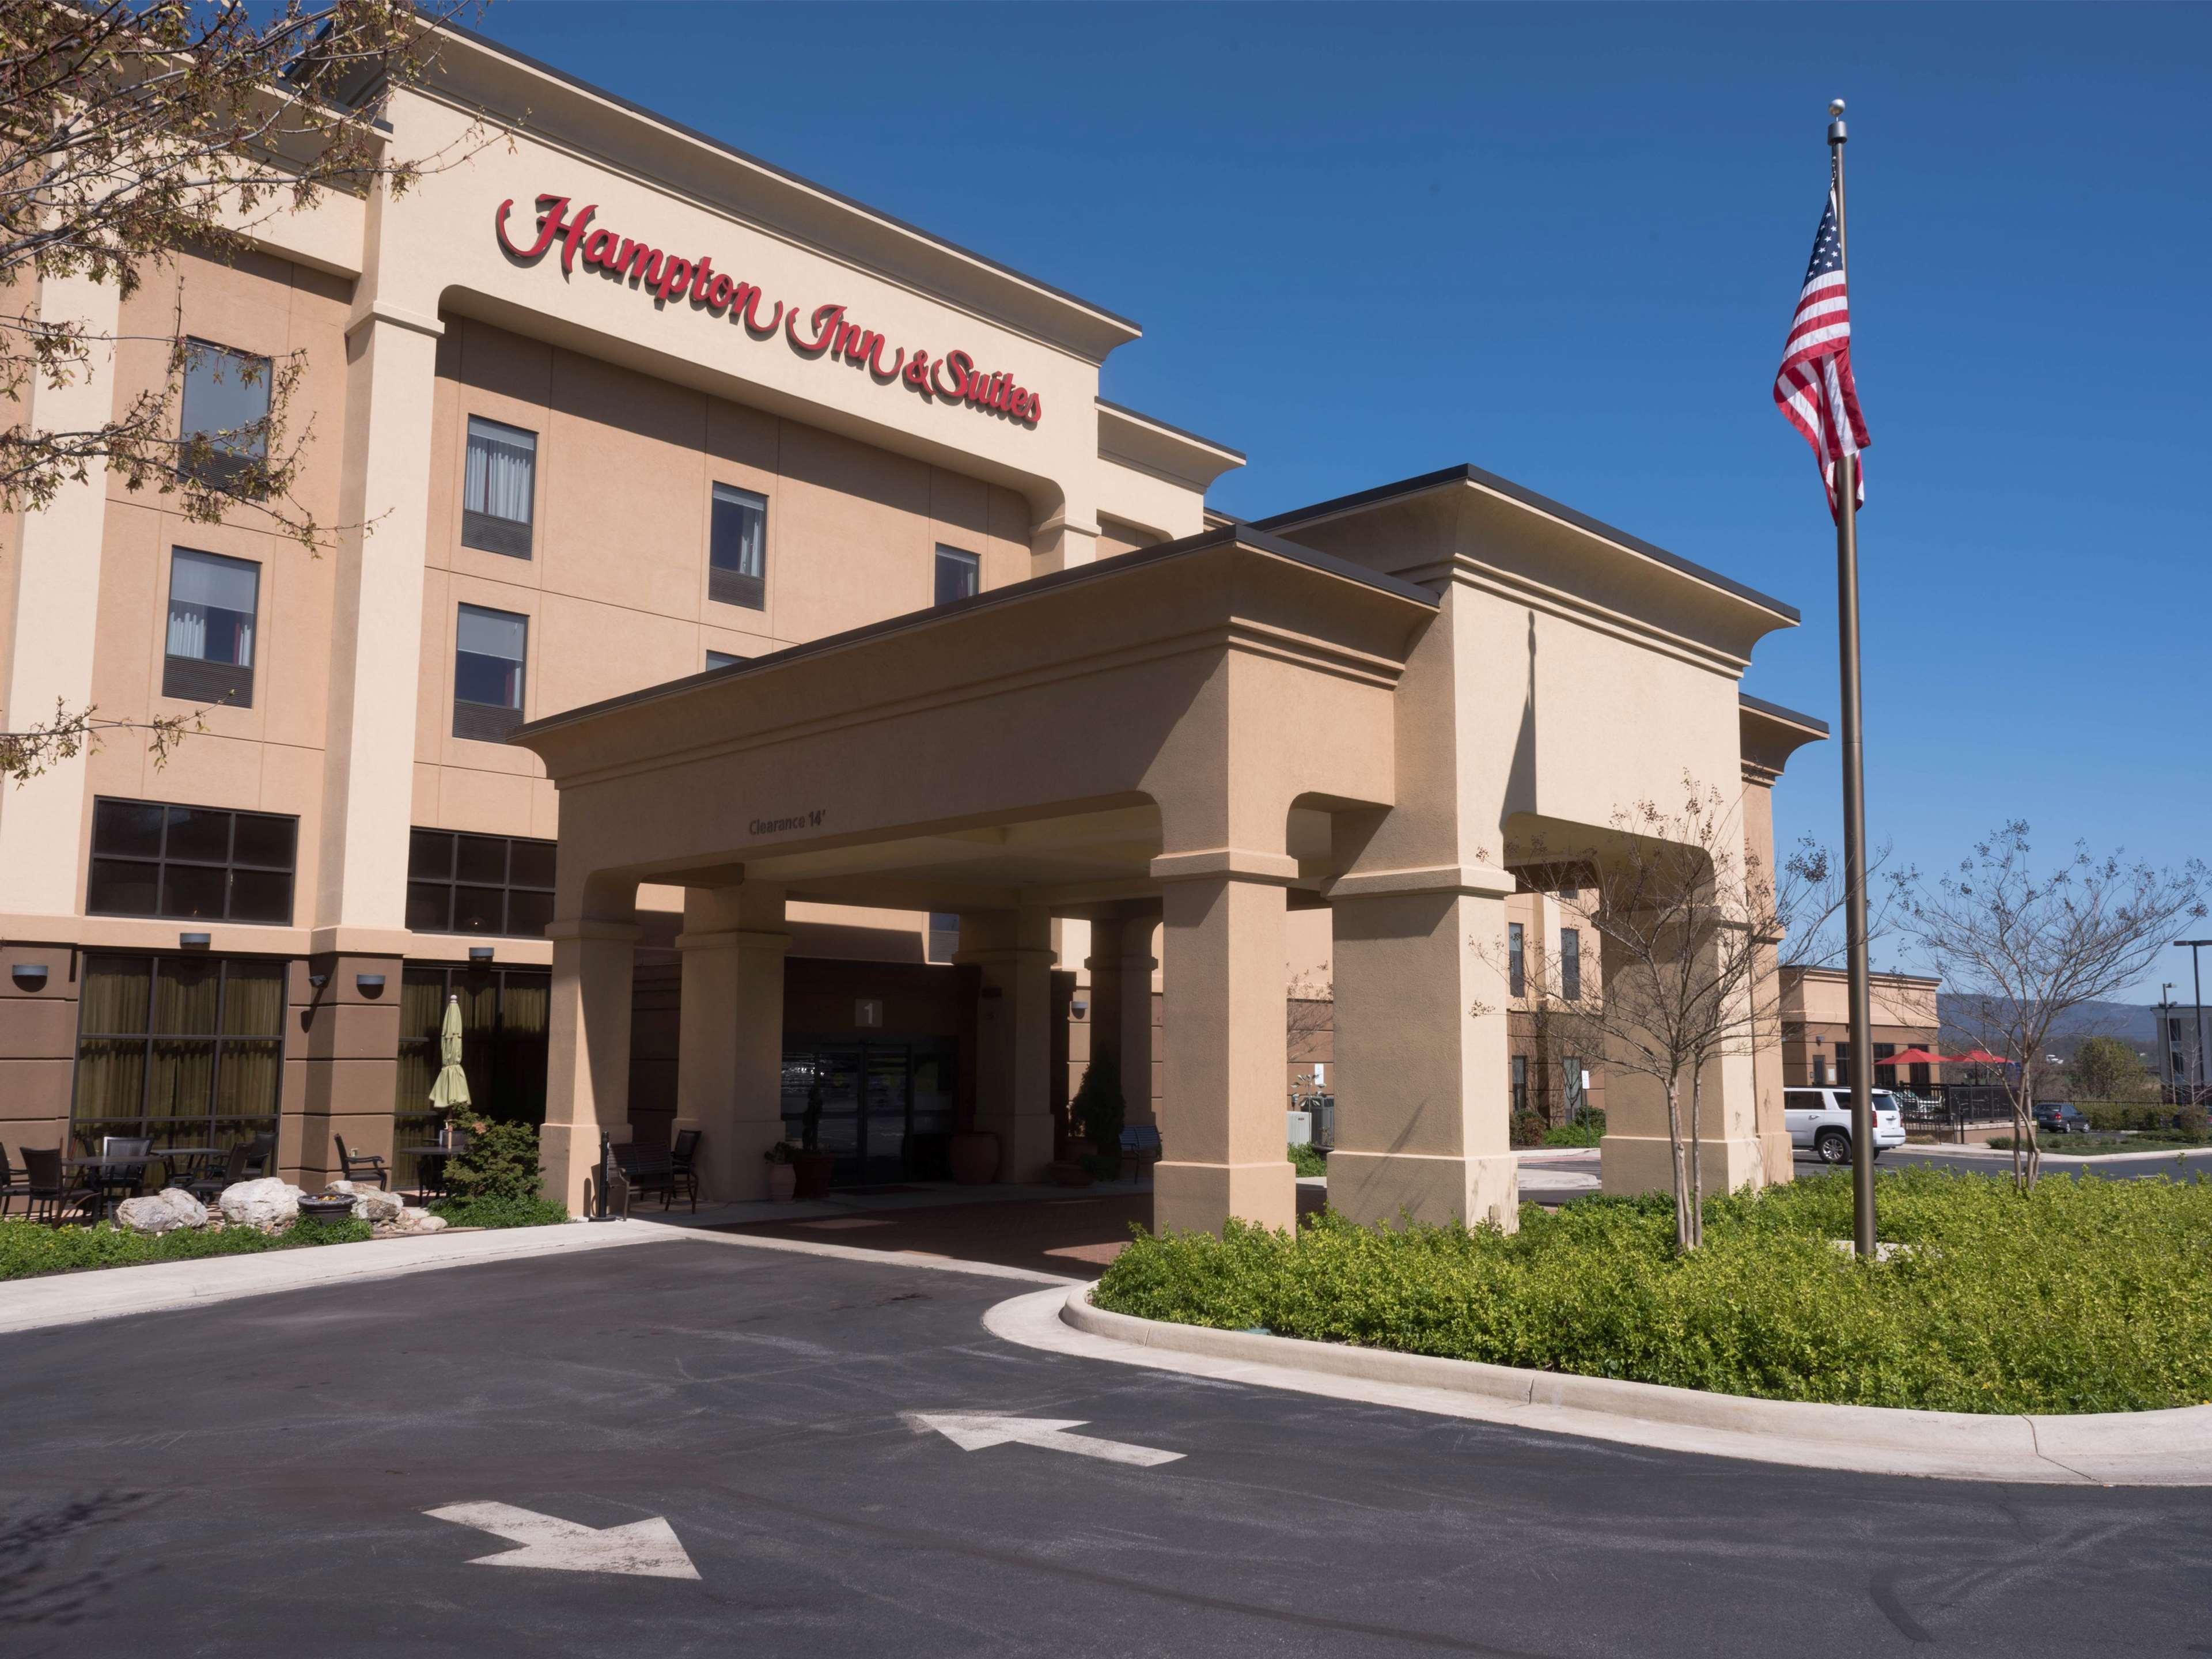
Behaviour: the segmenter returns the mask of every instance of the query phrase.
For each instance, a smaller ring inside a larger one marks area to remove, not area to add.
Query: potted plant
[[[835,1158],[820,1151],[818,1142],[823,1105],[821,1087],[817,1081],[809,1088],[807,1104],[802,1118],[801,1146],[791,1160],[794,1174],[794,1197],[803,1200],[824,1198],[828,1195]]]
[[[1121,1158],[1121,1138],[1126,1111],[1115,1056],[1103,1053],[1089,1063],[1069,1109],[1082,1140],[1070,1146],[1072,1159],[1097,1178],[1109,1181],[1120,1178]]]
[[[319,1223],[333,1223],[350,1218],[356,1200],[347,1194],[325,1193],[315,1195],[302,1195],[298,1201],[299,1218]]]
[[[769,1198],[772,1201],[787,1201],[795,1195],[798,1177],[795,1161],[801,1150],[787,1140],[780,1140],[766,1151],[765,1157],[768,1166]]]

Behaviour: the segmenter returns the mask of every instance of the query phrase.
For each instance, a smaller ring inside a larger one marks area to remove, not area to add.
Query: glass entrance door
[[[866,1184],[936,1175],[953,1124],[956,1042],[946,1038],[860,1040],[787,1038],[783,1063],[782,1107],[786,1139],[803,1146],[812,1118],[816,1148],[836,1159],[832,1179],[838,1185]]]

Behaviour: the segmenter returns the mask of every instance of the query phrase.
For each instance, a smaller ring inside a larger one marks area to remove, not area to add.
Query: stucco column
[[[341,520],[345,526],[337,551],[322,830],[313,925],[319,927],[399,929],[404,926],[405,875],[413,795],[416,712],[413,690],[420,683],[432,416],[438,321],[374,303],[349,325]]]
[[[1760,1141],[1755,1064],[1747,1041],[1740,1036],[1729,1052],[1705,1066],[1697,1144],[1704,1192],[1708,1197],[1767,1183],[1765,1151]],[[1658,1079],[1631,1069],[1609,1055],[1607,1074],[1607,1133],[1601,1142],[1602,1182],[1608,1194],[1673,1191],[1672,1152],[1664,1086]],[[1692,1085],[1686,1074],[1680,1083],[1679,1105],[1683,1136],[1691,1137]],[[1605,955],[1605,981],[1609,986],[1634,971],[1609,951]]]
[[[554,947],[550,1017],[546,1115],[541,1140],[544,1194],[580,1213],[586,1180],[599,1158],[601,1131],[628,1139],[628,1091],[635,946],[641,930],[634,921],[589,917],[554,921],[545,931]]]
[[[1041,909],[960,912],[960,948],[952,960],[980,969],[981,981],[975,1067],[976,1127],[1000,1137],[1000,1180],[1018,1182],[1042,1181],[1054,1152],[1054,1124],[1051,1106],[1051,975],[1055,957],[1051,941],[1051,916]]]
[[[1159,963],[1152,953],[1152,933],[1158,921],[1156,911],[1092,921],[1092,952],[1085,963],[1091,975],[1091,1050],[1093,1058],[1110,1053],[1118,1067],[1125,1104],[1125,1123],[1130,1126],[1152,1124],[1155,1120],[1152,1091],[1153,1063],[1152,976]]]
[[[1436,1224],[1518,1225],[1518,1174],[1509,1141],[1510,1096],[1504,941],[1510,876],[1480,866],[1345,877],[1331,889],[1337,1139],[1328,1162],[1330,1207],[1363,1224],[1410,1219]]]
[[[54,719],[58,702],[70,713],[82,713],[91,702],[100,597],[108,468],[94,459],[82,483],[64,483],[46,508],[21,514],[13,641],[0,726],[18,730]],[[39,777],[0,789],[0,912],[73,915],[78,912],[78,847],[84,830],[88,755],[54,763]],[[116,287],[77,276],[48,279],[37,296],[44,315],[80,319],[89,334],[88,360],[68,385],[50,388],[34,375],[27,417],[33,428],[62,433],[97,428],[111,417],[114,396],[113,337],[118,329],[119,296]]]
[[[1155,1170],[1154,1231],[1218,1231],[1231,1216],[1280,1230],[1295,1225],[1295,1176],[1286,1157],[1285,1073],[1285,884],[1297,874],[1295,860],[1278,854],[1224,849],[1156,858],[1152,874],[1164,882],[1164,1078],[1160,1114],[1164,1154]]]
[[[732,889],[693,890],[686,895],[685,929],[674,941],[683,957],[676,1130],[699,1129],[702,1196],[713,1202],[743,1202],[767,1197],[766,1151],[783,1137],[781,1086],[785,956],[792,939],[783,930],[786,894],[779,886],[750,884]]]

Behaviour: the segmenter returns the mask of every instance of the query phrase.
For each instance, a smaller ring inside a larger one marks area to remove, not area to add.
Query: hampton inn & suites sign
[[[781,332],[799,356],[862,368],[879,386],[903,386],[929,401],[960,404],[1034,428],[1042,418],[1041,396],[1016,384],[1011,373],[979,369],[969,352],[952,349],[934,358],[925,349],[898,345],[886,363],[884,336],[849,319],[843,304],[820,304],[809,311],[797,302],[769,301],[757,285],[715,270],[711,255],[685,258],[594,224],[596,204],[573,210],[569,197],[543,193],[537,198],[536,240],[520,246],[507,234],[514,199],[501,202],[495,216],[495,235],[510,259],[526,264],[538,261],[558,243],[562,275],[571,276],[578,267],[649,295],[662,306],[678,304],[739,325],[754,339],[764,341]],[[759,307],[765,302],[773,307],[764,319]]]

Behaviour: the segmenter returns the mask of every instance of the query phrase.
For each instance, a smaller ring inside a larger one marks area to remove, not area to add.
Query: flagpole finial
[[[1845,106],[1845,101],[1840,98],[1831,99],[1828,106],[1828,113],[1832,118],[1828,129],[1828,141],[1833,146],[1847,142],[1846,125],[1842,118]]]

